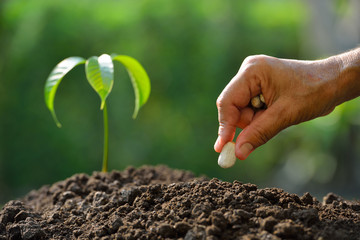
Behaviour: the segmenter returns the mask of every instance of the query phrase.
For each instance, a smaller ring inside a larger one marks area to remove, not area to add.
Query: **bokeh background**
[[[360,104],[359,99],[340,105],[331,115],[289,128],[260,148],[247,161],[238,161],[233,168],[224,170],[217,165],[218,154],[212,150],[218,129],[216,102],[218,95],[237,71],[246,55],[265,54],[279,57],[311,60],[326,57],[358,46],[360,37],[360,2],[356,0],[254,0],[250,1],[216,0],[181,0],[177,1],[161,0],[76,0],[0,0],[0,204],[23,195],[32,189],[61,180],[79,172],[91,173],[101,169],[103,134],[102,117],[98,96],[87,83],[83,66],[77,67],[64,78],[58,90],[55,102],[56,111],[63,127],[58,129],[45,106],[43,98],[43,87],[48,74],[59,61],[70,56],[88,57],[105,53],[127,54],[139,60],[148,72],[152,83],[152,91],[149,101],[141,110],[136,121],[131,118],[134,105],[134,93],[125,69],[119,64],[115,65],[115,85],[108,101],[110,137],[109,156],[109,168],[121,170],[130,165],[136,166],[162,164],[229,181],[237,180],[257,184],[261,187],[279,187],[293,193],[301,194],[307,191],[320,198],[331,191],[351,199],[360,198]]]

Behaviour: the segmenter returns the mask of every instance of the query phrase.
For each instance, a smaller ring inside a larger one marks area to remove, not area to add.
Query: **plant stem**
[[[108,121],[107,106],[105,102],[104,104],[103,112],[104,128],[104,142],[103,157],[103,161],[102,172],[107,172],[108,170]]]

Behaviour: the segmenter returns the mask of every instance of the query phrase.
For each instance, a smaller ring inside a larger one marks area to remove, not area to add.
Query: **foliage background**
[[[235,74],[246,55],[265,54],[283,58],[314,59],[328,56],[358,46],[360,34],[359,1],[335,1],[265,0],[243,1],[219,0],[184,0],[178,1],[156,0],[105,0],[101,1],[89,0],[1,0],[0,5],[0,203],[22,196],[32,189],[61,180],[79,172],[90,173],[101,169],[102,147],[102,116],[98,97],[87,83],[83,66],[78,67],[67,76],[59,87],[55,103],[58,116],[63,125],[62,129],[57,128],[44,104],[43,95],[44,82],[53,67],[60,61],[69,56],[79,56],[88,57],[105,53],[127,54],[139,60],[148,72],[152,82],[152,91],[149,101],[140,112],[136,120],[131,119],[134,103],[132,86],[124,69],[120,64],[116,65],[114,90],[108,99],[110,134],[109,168],[121,170],[130,165],[139,166],[145,164],[166,164],[171,167],[191,170],[196,173],[231,181],[235,179],[257,184],[261,187],[281,187],[288,191],[301,194],[307,191],[319,197],[330,191],[352,198],[359,198],[360,174],[360,127],[359,100],[354,100],[339,107],[329,116],[289,128],[258,150],[246,161],[237,162],[234,168],[225,170],[218,167],[217,160],[218,154],[213,151],[213,145],[217,135],[217,111],[215,103],[217,97],[228,82]]]

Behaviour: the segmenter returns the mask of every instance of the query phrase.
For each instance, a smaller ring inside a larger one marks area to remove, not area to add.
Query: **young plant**
[[[118,61],[124,65],[128,72],[135,92],[135,107],[133,117],[135,119],[139,110],[146,102],[150,94],[150,81],[146,72],[139,62],[133,58],[125,55],[110,55],[104,54],[98,57],[94,56],[86,60],[81,57],[69,57],[60,62],[52,71],[46,81],[44,91],[45,102],[57,126],[62,127],[56,116],[54,106],[54,100],[57,89],[64,76],[71,70],[78,65],[85,64],[85,71],[88,82],[97,93],[101,100],[100,108],[103,112],[104,128],[104,143],[102,172],[107,172],[108,168],[108,120],[106,100],[112,89],[114,80],[114,70],[113,61]]]

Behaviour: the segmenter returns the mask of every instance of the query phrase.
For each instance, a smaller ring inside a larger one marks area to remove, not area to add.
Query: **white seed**
[[[262,103],[266,104],[264,96],[261,94],[259,95],[261,102],[264,102]]]
[[[235,149],[235,143],[233,142],[229,142],[225,144],[219,156],[218,161],[218,165],[223,168],[228,168],[232,167],[235,163],[236,162]]]
[[[251,99],[251,103],[254,108],[261,108],[263,106],[263,102],[261,101],[259,96],[256,96]]]

